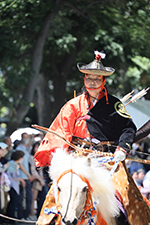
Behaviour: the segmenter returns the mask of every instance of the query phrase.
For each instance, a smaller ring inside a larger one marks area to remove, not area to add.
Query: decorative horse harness
[[[91,224],[91,222],[94,222],[94,217],[97,213],[94,206],[93,205],[92,197],[91,192],[93,192],[93,189],[90,184],[88,180],[80,174],[75,173],[72,169],[70,169],[65,171],[59,176],[59,177],[54,185],[54,189],[56,189],[58,184],[60,180],[65,174],[70,173],[76,174],[76,175],[80,177],[80,179],[88,185],[87,192],[87,196],[85,205],[84,210],[81,214],[79,218],[78,219],[78,225],[84,223],[85,219],[89,218],[88,224]],[[54,210],[54,207],[50,208],[49,211],[46,207],[44,211],[45,214],[56,213],[58,216],[57,224],[61,224],[60,208],[61,208],[60,204],[59,203],[59,193],[58,188],[56,192],[56,190],[54,190],[55,196],[56,205]]]

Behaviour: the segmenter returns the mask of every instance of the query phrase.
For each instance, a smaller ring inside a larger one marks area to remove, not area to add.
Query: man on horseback
[[[80,67],[80,64],[77,65],[79,70],[84,74],[84,83],[85,89],[84,93],[66,103],[50,127],[53,130],[57,132],[71,142],[74,136],[90,141],[92,145],[92,139],[99,142],[115,141],[119,140],[119,142],[115,152],[115,160],[119,160],[121,161],[125,159],[127,151],[131,150],[131,145],[134,139],[136,128],[129,114],[128,114],[120,100],[107,93],[106,86],[105,88],[106,77],[114,73],[115,69],[108,67],[104,67],[101,62],[101,57],[103,57],[104,53],[100,53],[96,51],[96,59],[91,63]],[[57,147],[60,147],[67,151],[68,147],[67,144],[60,140],[53,134],[47,133],[40,146],[38,151],[35,156],[37,166],[41,166],[50,165],[50,158],[46,155],[51,156],[51,152],[54,152]]]
[[[123,105],[120,100],[113,96],[107,93],[107,90],[105,86],[106,77],[114,73],[114,69],[110,67],[104,67],[100,59],[105,57],[105,54],[97,51],[94,52],[96,56],[94,61],[87,65],[82,65],[78,62],[77,66],[80,72],[81,72],[85,75],[83,76],[85,89],[84,93],[72,99],[63,106],[56,118],[50,127],[50,129],[56,132],[61,135],[70,142],[74,142],[74,138],[81,140],[85,140],[83,141],[89,143],[89,147],[95,149],[95,143],[99,145],[103,148],[103,142],[107,146],[113,143],[113,146],[116,145],[115,149],[110,149],[115,152],[114,154],[114,161],[124,161],[127,155],[131,148],[135,135],[136,131],[136,127],[133,122],[130,116]],[[69,146],[61,139],[60,139],[51,133],[47,133],[35,155],[35,159],[37,167],[49,166],[52,158],[52,152],[55,152],[57,148],[61,148],[65,150],[65,151],[69,151]],[[118,180],[118,175],[117,178],[115,176],[114,185]],[[149,219],[146,213],[147,220],[146,221],[150,222],[150,217]],[[130,185],[126,186],[123,187],[127,189]],[[124,172],[125,163],[122,169]],[[139,197],[141,202],[143,197]],[[141,223],[139,224],[148,225],[145,223]],[[129,173],[126,170],[125,174]],[[136,195],[138,191],[136,188]],[[134,182],[130,182],[134,185]],[[122,202],[126,204],[128,202]],[[127,194],[120,194],[123,195]]]

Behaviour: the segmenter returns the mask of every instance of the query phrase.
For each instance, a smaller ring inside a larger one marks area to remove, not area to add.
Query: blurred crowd
[[[3,142],[0,142],[0,213],[8,217],[20,219],[21,220],[36,221],[39,214],[47,193],[51,184],[51,180],[48,173],[49,169],[48,167],[38,169],[35,164],[34,155],[38,148],[44,136],[45,135],[41,132],[37,135],[30,135],[27,133],[21,133],[21,140],[16,139],[13,143],[10,137],[8,136],[4,138]],[[16,223],[14,221],[0,217],[0,224],[3,222],[11,224]]]
[[[135,182],[143,195],[150,201],[150,141],[147,139],[144,140],[139,142],[132,145],[132,149],[129,156],[135,159],[135,161],[127,161],[127,167]],[[139,162],[144,159],[147,163],[143,163]]]
[[[48,173],[49,169],[48,167],[40,169],[36,168],[34,159],[34,155],[38,148],[44,136],[42,132],[37,135],[30,135],[27,133],[21,133],[21,140],[16,139],[12,144],[11,137],[5,137],[3,141],[4,142],[0,142],[0,213],[9,217],[24,220],[36,221],[41,209],[47,193],[51,185],[51,180]],[[132,144],[132,149],[129,156],[137,160],[137,161],[133,161],[126,160],[126,164],[129,171],[138,187],[143,195],[150,201],[150,164],[144,164],[138,161],[138,160],[142,159],[150,160],[150,141],[145,141],[141,142]],[[10,224],[14,222],[5,219],[4,220]],[[0,224],[3,219],[1,216],[0,218]]]

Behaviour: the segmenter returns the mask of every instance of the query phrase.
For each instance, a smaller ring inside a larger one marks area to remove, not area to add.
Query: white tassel
[[[131,103],[132,102],[137,102],[135,101],[147,94],[148,89],[149,91],[149,86],[147,89],[144,89],[132,97],[131,99],[125,106]]]
[[[124,96],[122,99],[119,100],[123,103],[128,100],[131,96],[133,94],[134,90],[133,91]]]
[[[104,59],[106,55],[105,53],[101,52],[100,52],[96,50],[97,51],[94,51],[95,56],[96,55],[100,55],[102,59]]]

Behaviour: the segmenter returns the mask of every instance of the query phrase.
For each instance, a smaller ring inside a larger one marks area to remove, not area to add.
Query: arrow
[[[134,91],[133,89],[133,91],[124,96],[122,99],[119,100],[123,103],[129,99],[132,95]]]
[[[148,93],[146,92],[149,90],[149,86],[147,89],[144,89],[142,90],[132,97],[130,101],[126,104],[123,106],[126,106],[131,103],[134,102]]]

